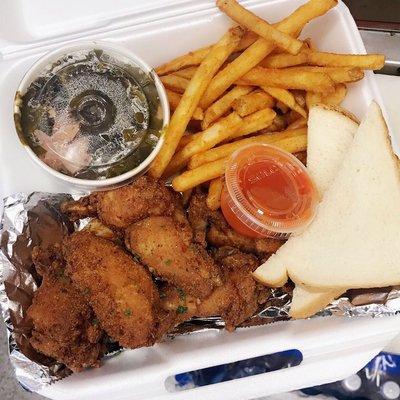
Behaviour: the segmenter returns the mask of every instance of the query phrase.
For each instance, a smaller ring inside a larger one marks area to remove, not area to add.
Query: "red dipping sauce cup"
[[[295,156],[272,145],[260,144],[253,144],[245,147],[235,152],[228,161],[225,173],[226,184],[221,197],[221,209],[229,225],[237,232],[250,237],[258,238],[265,237],[284,238],[290,235],[302,232],[309,224],[315,215],[319,197],[315,185],[306,168]]]

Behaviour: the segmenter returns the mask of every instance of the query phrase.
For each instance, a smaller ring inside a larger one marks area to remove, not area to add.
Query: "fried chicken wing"
[[[264,256],[269,253],[275,253],[282,245],[285,241],[272,238],[251,238],[240,234],[233,230],[227,223],[223,216],[218,212],[217,216],[212,219],[211,225],[207,233],[207,237],[208,243],[216,247],[231,246],[239,249],[242,251],[255,254],[260,256]]]
[[[209,244],[217,247],[228,246],[234,247],[246,252],[255,254],[263,257],[267,254],[276,252],[284,242],[283,240],[268,238],[251,238],[240,234],[233,230],[228,224],[220,211],[213,211],[209,210],[206,204],[206,194],[200,191],[196,191],[191,198],[188,211],[188,219],[194,231],[194,238],[197,243],[204,245]]]
[[[168,216],[160,216],[158,217],[150,217],[131,225],[126,231],[126,246],[135,254],[139,256],[141,260],[154,274],[171,283],[183,289],[195,297],[204,298],[211,294],[214,288],[220,284],[219,269],[212,259],[202,247],[192,243],[192,231],[188,225]]]
[[[134,261],[131,256],[115,243],[88,232],[81,231],[73,234],[64,240],[63,247],[64,256],[67,262],[67,271],[73,282],[81,291],[92,307],[104,330],[124,347],[134,348],[153,345],[159,336],[159,328],[160,320],[157,313],[158,309],[159,295],[150,275],[143,266]]]
[[[30,339],[31,345],[38,351],[63,363],[73,371],[77,372],[87,367],[96,367],[100,365],[100,360],[104,350],[101,342],[103,334],[99,324],[91,308],[82,295],[73,285],[71,281],[65,273],[65,263],[61,256],[61,248],[56,246],[46,250],[35,248],[32,255],[37,271],[43,278],[42,283],[34,295],[33,302],[26,313],[33,324],[32,335]]]
[[[187,319],[194,316],[199,317],[221,316],[225,322],[226,329],[230,331],[252,316],[258,308],[259,294],[258,286],[250,273],[259,265],[257,259],[252,255],[242,253],[232,248],[222,248],[216,252],[215,258],[220,262],[224,275],[223,274],[224,281],[223,285],[214,289],[210,296],[205,299],[201,300],[187,294],[183,289],[170,286],[164,291],[163,306],[168,310],[175,310],[183,318]]]
[[[67,202],[62,205],[62,211],[69,214],[70,218],[74,220],[90,216],[96,216],[106,225],[111,228],[118,229],[124,229],[133,223],[149,216],[164,215],[170,215],[174,212],[176,200],[173,192],[162,183],[154,180],[147,176],[142,176],[130,184],[117,189],[92,194],[77,201]]]

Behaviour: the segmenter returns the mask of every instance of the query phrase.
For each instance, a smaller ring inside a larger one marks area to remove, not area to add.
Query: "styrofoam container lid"
[[[321,318],[272,324],[239,330],[233,334],[209,330],[191,335],[180,336],[169,342],[161,343],[153,347],[126,351],[116,357],[105,360],[104,367],[73,375],[52,385],[35,387],[34,382],[24,382],[25,376],[18,376],[19,380],[44,396],[59,400],[102,399],[178,399],[182,400],[223,398],[228,399],[254,398],[343,379],[360,369],[398,333],[400,316],[370,319]],[[1,0],[0,5],[0,85],[0,158],[2,162],[0,170],[0,197],[19,191],[30,192],[34,191],[73,192],[72,186],[62,185],[32,162],[18,141],[13,128],[12,112],[14,95],[19,83],[30,66],[45,52],[75,40],[105,40],[125,46],[154,67],[189,51],[213,43],[232,25],[232,21],[217,10],[214,0],[153,0],[143,1],[121,0],[71,0],[65,2],[42,0]],[[303,355],[303,363],[296,367],[203,387],[179,393],[167,393],[164,380],[175,374],[258,356],[293,348],[299,349]],[[321,51],[364,53],[365,49],[353,19],[344,4],[340,0],[337,7],[322,17],[310,23],[303,31],[302,38],[310,37]],[[372,100],[381,101],[373,73],[367,70],[364,80],[351,86],[343,105],[360,118]],[[241,2],[262,17],[274,23],[286,16],[307,0],[246,0]]]

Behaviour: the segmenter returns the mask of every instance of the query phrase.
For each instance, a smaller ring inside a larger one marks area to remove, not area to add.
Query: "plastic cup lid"
[[[42,161],[53,169],[68,175],[86,179],[103,179],[122,174],[140,165],[151,153],[159,140],[163,125],[163,112],[158,90],[152,75],[135,62],[135,60],[117,50],[90,45],[60,54],[55,58],[49,60],[47,64],[30,83],[25,93],[21,93],[21,130],[31,149]]]
[[[263,144],[248,145],[234,153],[227,164],[225,175],[227,188],[231,201],[230,207],[240,221],[257,233],[267,236],[283,236],[303,230],[313,219],[318,199],[316,188],[304,165],[293,155],[274,146]]]

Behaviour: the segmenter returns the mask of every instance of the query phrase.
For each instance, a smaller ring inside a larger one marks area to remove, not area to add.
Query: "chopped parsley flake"
[[[164,261],[165,265],[170,266],[172,264],[172,260],[170,259],[168,259]]]
[[[186,298],[186,294],[185,293],[181,288],[177,288],[177,291],[180,299],[183,300]]]
[[[132,314],[132,310],[129,308],[128,308],[124,310],[124,315],[127,316],[131,316]]]
[[[165,298],[166,297],[166,293],[161,292],[160,294],[160,298]]]
[[[184,306],[180,305],[179,305],[177,309],[177,313],[179,314],[183,314],[187,312],[188,308]]]
[[[94,318],[96,319],[93,319],[92,324],[94,326],[98,326],[99,324],[99,323],[98,319]]]

